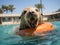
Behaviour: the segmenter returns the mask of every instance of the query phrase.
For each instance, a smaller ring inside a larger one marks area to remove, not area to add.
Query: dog
[[[24,31],[25,29],[32,28],[32,29],[37,27],[39,25],[42,23],[42,16],[38,9],[34,7],[28,7],[24,9],[21,15],[21,19],[20,17],[21,21],[19,28],[16,29],[20,30],[16,33],[20,35],[26,35],[28,34],[29,32],[30,33],[30,31],[28,32],[27,32],[27,34],[26,34],[26,32],[27,31]],[[31,31],[32,32],[34,31],[31,30]],[[34,29],[34,30],[35,30],[36,29]]]
[[[21,15],[21,19],[20,30],[22,30],[28,28],[34,28],[40,23],[41,25],[42,20],[42,16],[37,8],[33,7],[27,7],[29,8],[25,8],[22,13]]]

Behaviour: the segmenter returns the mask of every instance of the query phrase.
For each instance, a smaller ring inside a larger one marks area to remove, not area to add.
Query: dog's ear
[[[43,19],[41,14],[40,16],[38,25],[41,25],[43,23]]]
[[[39,12],[39,10],[37,9],[34,10],[37,12]]]
[[[42,12],[41,15],[42,16],[43,16]]]
[[[24,15],[25,15],[27,11],[24,10],[21,15],[20,18]]]
[[[27,11],[23,11],[21,15],[21,16],[25,15]]]

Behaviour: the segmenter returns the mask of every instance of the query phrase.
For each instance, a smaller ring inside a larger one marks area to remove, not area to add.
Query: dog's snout
[[[35,11],[31,11],[30,13],[29,11],[29,14],[33,14],[34,12]]]

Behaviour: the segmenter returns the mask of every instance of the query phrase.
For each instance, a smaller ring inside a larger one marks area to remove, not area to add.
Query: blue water
[[[54,21],[56,22],[51,22],[55,27],[54,31],[48,32],[47,35],[40,37],[34,36],[36,37],[30,37],[20,36],[12,33],[14,33],[12,30],[17,26],[19,26],[17,24],[13,25],[8,25],[0,26],[0,45],[60,45],[60,22],[58,21],[59,22]]]

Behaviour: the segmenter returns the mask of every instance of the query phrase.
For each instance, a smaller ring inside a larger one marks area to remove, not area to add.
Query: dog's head
[[[36,27],[38,25],[40,17],[41,17],[41,15],[38,9],[34,7],[27,7],[29,8],[25,8],[22,13],[21,18],[21,19],[25,18],[24,19],[26,23],[29,27]]]

